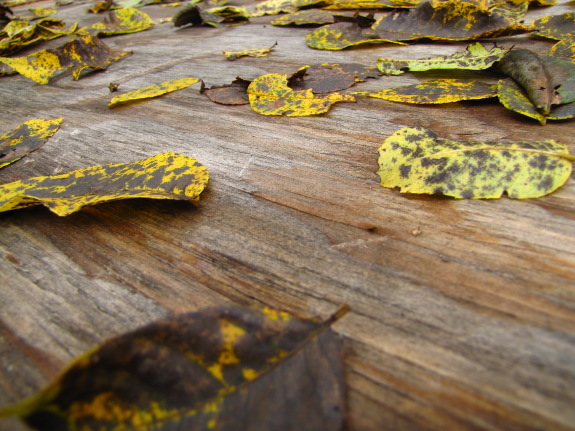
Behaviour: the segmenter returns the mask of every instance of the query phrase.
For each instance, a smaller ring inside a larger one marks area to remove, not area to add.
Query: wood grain
[[[122,92],[184,76],[202,77],[208,86],[230,83],[237,75],[250,80],[264,73],[293,73],[302,65],[326,62],[358,62],[375,65],[377,58],[418,58],[460,51],[464,44],[375,45],[337,52],[317,51],[306,47],[304,37],[309,29],[273,27],[266,16],[247,25],[224,28],[176,28],[165,22],[146,32],[104,39],[111,47],[135,52],[102,72],[88,75],[76,82],[64,75],[44,87],[18,75],[0,78],[0,108],[3,134],[27,119],[65,117],[61,129],[39,150],[0,171],[1,183],[33,176],[60,173],[96,164],[132,161],[170,150],[198,158],[211,172],[211,180],[197,207],[181,202],[129,200],[98,205],[61,218],[40,207],[0,214],[0,406],[28,397],[49,381],[70,359],[103,340],[173,312],[190,311],[222,303],[264,304],[305,315],[327,315],[344,302],[353,310],[333,327],[345,340],[349,430],[574,430],[575,424],[575,185],[572,178],[551,196],[529,200],[460,201],[433,196],[408,196],[378,186],[377,147],[399,127],[416,125],[432,128],[440,137],[454,139],[558,140],[574,151],[573,122],[554,122],[543,127],[490,101],[433,106],[415,106],[370,99],[335,106],[326,116],[294,118],[260,116],[246,106],[221,106],[200,95],[198,85],[153,100],[109,109],[109,82],[119,83]],[[384,88],[445,76],[432,72],[369,80],[351,90]],[[271,46],[279,42],[270,56],[227,61],[220,51]],[[80,4],[61,8],[57,17],[86,24],[100,20]],[[528,47],[544,53],[552,42],[521,36],[499,40],[498,45]],[[565,4],[533,10],[528,18],[574,10]],[[152,6],[143,9],[157,19],[173,15],[175,9]],[[17,422],[0,422],[0,427],[15,429]],[[41,47],[59,46],[63,40],[54,40]]]

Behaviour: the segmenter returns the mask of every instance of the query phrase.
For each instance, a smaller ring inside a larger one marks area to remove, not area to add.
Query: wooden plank
[[[7,131],[28,119],[65,117],[62,127],[44,147],[0,172],[1,183],[31,176],[54,174],[96,164],[131,161],[169,150],[193,156],[207,166],[212,178],[197,207],[184,202],[135,200],[101,204],[61,218],[40,207],[0,214],[0,402],[2,406],[34,393],[51,379],[70,359],[101,341],[165,315],[224,303],[265,304],[306,315],[326,315],[345,302],[353,311],[333,327],[347,340],[348,430],[497,429],[573,429],[575,418],[575,190],[572,178],[551,196],[529,200],[460,201],[432,196],[406,196],[378,186],[377,147],[399,127],[417,125],[431,128],[443,138],[457,139],[557,140],[575,150],[572,122],[555,122],[543,127],[488,101],[435,106],[412,106],[372,99],[337,105],[325,116],[295,118],[258,116],[247,106],[221,106],[199,94],[198,85],[160,98],[109,110],[109,82],[118,82],[122,92],[184,76],[202,77],[208,86],[229,83],[238,75],[250,80],[264,73],[292,73],[305,64],[355,61],[373,65],[378,57],[411,58],[453,53],[463,44],[417,44],[405,47],[384,45],[334,52],[312,50],[305,46],[306,29],[273,27],[266,16],[242,27],[174,29],[170,24],[159,24],[151,31],[104,39],[113,48],[135,51],[133,55],[77,82],[66,75],[43,87],[17,75],[0,79],[2,130]],[[427,73],[370,80],[355,89],[385,88],[444,75]],[[279,43],[270,57],[226,61],[220,51],[269,46]],[[85,14],[86,4],[63,7],[57,15],[66,21],[96,22],[102,17]],[[523,36],[497,42],[503,46],[526,46],[544,53],[552,43]],[[531,17],[574,9],[567,4],[533,11]],[[174,8],[145,7],[156,19],[174,14]],[[59,46],[57,39],[43,46]]]

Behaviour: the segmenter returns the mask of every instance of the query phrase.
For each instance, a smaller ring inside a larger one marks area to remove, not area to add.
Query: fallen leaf
[[[368,27],[362,27],[355,23],[343,22],[340,22],[329,25],[323,26],[306,35],[306,41],[308,46],[315,49],[330,50],[338,50],[366,43],[389,43],[402,44],[402,43],[381,37],[379,33]]]
[[[189,77],[160,83],[156,85],[152,85],[128,92],[115,97],[108,103],[108,109],[118,105],[149,98],[153,98],[175,91],[186,88],[200,81],[200,79],[192,77]]]
[[[353,73],[347,72],[339,68],[328,65],[315,65],[302,68],[288,79],[288,85],[293,90],[304,90],[311,89],[315,94],[322,93],[329,93],[344,90],[356,84],[356,78]]]
[[[397,131],[384,141],[379,150],[379,174],[382,186],[391,188],[398,187],[402,193],[442,194],[457,198],[490,199],[501,197],[505,191],[509,197],[519,199],[540,197],[550,193],[565,183],[571,174],[572,166],[575,157],[570,155],[565,145],[558,144],[552,140],[532,143],[503,141],[488,142],[468,141],[453,141],[439,138],[430,129],[405,127]]]
[[[355,102],[355,98],[352,96],[335,93],[324,96],[315,96],[311,89],[298,91],[292,90],[288,85],[288,79],[287,75],[274,74],[266,74],[258,77],[251,83],[247,90],[251,108],[256,112],[263,115],[307,116],[321,114],[327,112],[333,104],[340,102]]]
[[[100,1],[95,3],[94,6],[88,9],[88,12],[96,14],[99,13],[111,10],[118,7],[113,0],[103,0],[105,1]]]
[[[277,42],[269,48],[253,48],[237,51],[222,51],[222,53],[226,58],[227,60],[232,61],[236,60],[236,59],[244,56],[255,57],[264,57],[270,54],[273,49],[277,44]]]
[[[325,2],[328,4],[323,9],[330,10],[337,10],[346,9],[359,10],[368,9],[411,8],[417,5],[421,0],[329,0]]]
[[[268,308],[254,309],[228,305],[165,318],[109,340],[74,360],[60,376],[37,395],[13,407],[4,410],[3,415],[17,415],[37,430],[71,429],[78,430],[200,430],[231,431],[246,428],[262,430],[338,431],[342,428],[344,419],[344,391],[341,341],[329,327],[339,316],[323,321],[297,318],[287,313]]]
[[[567,37],[575,36],[575,13],[571,12],[561,14],[545,16],[535,20],[531,25],[533,29],[537,30],[537,35],[543,37],[556,40],[561,40]]]
[[[415,8],[408,11],[388,15],[379,20],[373,27],[380,37],[390,40],[403,41],[413,41],[424,38],[434,40],[440,40],[459,41],[501,37],[530,32],[531,28],[515,21],[498,14],[491,14],[476,4],[455,0],[447,0],[443,1],[423,1]]]
[[[409,71],[422,71],[444,69],[482,70],[491,67],[496,61],[500,60],[510,50],[496,47],[489,50],[484,47],[481,43],[478,42],[467,46],[466,51],[458,52],[449,56],[444,56],[424,58],[416,60],[396,60],[383,58],[379,58],[377,62],[377,67],[382,73],[390,75],[399,75]]]
[[[26,121],[11,132],[5,134],[0,137],[0,168],[12,163],[27,155],[33,151],[39,148],[58,130],[63,118],[59,118],[52,120],[37,119]]]
[[[347,73],[352,74],[357,82],[362,82],[367,79],[374,78],[378,78],[382,76],[382,74],[376,66],[369,65],[365,65],[360,63],[323,63],[323,64],[312,66],[307,66],[308,74],[312,72],[316,68],[321,68],[328,67],[332,69],[340,70]]]
[[[488,11],[492,14],[498,14],[506,17],[513,20],[517,21],[524,17],[528,10],[530,1],[528,0],[509,0],[503,1],[499,0],[491,4]]]
[[[208,170],[193,158],[173,153],[163,153],[138,162],[102,165],[85,168],[60,175],[36,177],[5,184],[0,186],[0,212],[42,204],[58,215],[65,216],[77,211],[85,206],[119,199],[140,198],[186,200],[196,201],[208,182]]]
[[[334,23],[334,16],[328,11],[317,9],[308,9],[281,16],[271,21],[271,24],[277,26],[284,26],[293,25],[302,26],[321,25]]]
[[[575,63],[575,36],[570,36],[556,43],[550,50],[549,55],[558,58],[562,58]]]
[[[154,23],[148,14],[142,12],[135,8],[121,8],[109,12],[107,19],[103,22],[93,24],[87,29],[90,33],[99,37],[133,33],[143,31],[153,27]]]
[[[195,4],[188,4],[175,15],[172,20],[175,26],[179,27],[190,24],[193,26],[198,26],[207,25],[217,27],[223,24],[231,24],[244,22],[248,22],[247,13],[247,9],[228,6],[223,8],[219,7],[217,8],[205,9]],[[231,12],[235,10],[235,14]]]
[[[457,79],[440,79],[420,83],[396,87],[373,92],[368,92],[356,93],[374,98],[378,98],[390,101],[406,103],[427,104],[437,104],[450,103],[467,100],[471,100],[491,98],[497,97],[497,84],[490,84],[478,81],[463,80]]]
[[[545,115],[535,106],[525,93],[525,90],[512,79],[499,80],[497,93],[500,103],[508,109],[531,118],[538,120],[543,126],[547,120],[562,120],[575,118],[575,102],[550,108],[550,113]]]
[[[296,12],[302,8],[307,8],[324,2],[324,0],[266,0],[257,4],[254,9],[250,11],[250,16],[255,17],[266,15],[274,15],[282,13],[292,13]]]
[[[71,69],[74,79],[78,80],[82,71],[89,68],[102,70],[107,68],[112,62],[132,53],[126,52],[114,51],[97,38],[90,36],[86,36],[68,42],[59,48],[42,50],[24,57],[10,58],[0,57],[0,61],[18,72],[40,84],[46,84],[57,74]]]
[[[252,81],[237,77],[231,84],[220,86],[213,86],[206,90],[202,85],[201,93],[206,95],[213,102],[225,105],[242,105],[249,104],[249,99],[247,93],[247,89]]]
[[[39,7],[35,8],[30,8],[28,12],[32,13],[33,18],[31,19],[36,19],[45,18],[51,15],[53,15],[57,13],[57,9],[53,8],[48,8]]]

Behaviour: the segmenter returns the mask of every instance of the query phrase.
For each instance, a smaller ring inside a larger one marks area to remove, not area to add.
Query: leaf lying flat
[[[327,0],[328,5],[323,9],[332,10],[350,9],[355,10],[369,9],[410,8],[416,6],[420,0]]]
[[[490,14],[478,5],[457,0],[448,0],[439,2],[424,1],[415,8],[406,13],[387,15],[373,27],[382,38],[399,41],[409,41],[424,38],[435,40],[446,40],[457,41],[501,37],[533,31],[529,27],[497,14]]]
[[[50,431],[57,429],[110,431],[115,430],[197,430],[236,431],[240,429],[262,430],[339,431],[343,424],[343,374],[341,341],[329,327],[333,319],[325,322],[296,318],[287,313],[266,308],[260,310],[231,306],[223,306],[165,318],[110,340],[73,361],[62,375],[37,395],[5,412],[18,415],[36,429]]]
[[[206,95],[213,102],[225,105],[242,105],[249,104],[249,101],[247,93],[247,89],[252,82],[238,77],[230,84],[219,86],[213,86],[206,90],[202,85],[201,93]]]
[[[188,3],[185,7],[178,12],[173,18],[174,26],[179,27],[190,24],[193,26],[208,26],[218,27],[222,25],[246,22],[248,21],[248,14],[247,9],[239,7],[231,6],[221,7],[206,9],[195,4]]]
[[[444,69],[483,70],[492,66],[496,61],[500,60],[509,50],[497,47],[487,50],[480,42],[468,46],[465,52],[458,52],[449,56],[442,56],[426,58],[415,60],[396,60],[381,58],[378,59],[377,66],[382,73],[390,75],[399,75],[409,71],[422,71]]]
[[[435,104],[450,103],[467,100],[473,100],[497,97],[497,84],[491,84],[475,81],[452,79],[440,79],[425,82],[386,89],[374,92],[366,92],[362,94],[369,97],[378,98],[390,101],[407,103],[426,104]]]
[[[288,79],[287,75],[274,74],[267,74],[256,78],[250,85],[247,91],[251,107],[256,112],[263,115],[273,115],[304,116],[321,114],[327,112],[333,104],[340,102],[355,102],[355,98],[351,96],[334,93],[324,96],[315,96],[311,89],[298,91],[292,90],[288,85]]]
[[[306,35],[306,42],[308,46],[315,49],[330,50],[338,50],[366,43],[391,43],[402,44],[402,43],[384,38],[377,32],[368,27],[362,27],[354,23],[344,22],[340,22],[334,24],[323,26]]]
[[[313,93],[329,93],[346,89],[356,84],[356,79],[354,75],[339,68],[328,65],[315,65],[302,68],[288,79],[288,85],[294,90],[304,90],[311,89]]]
[[[575,36],[575,13],[571,12],[561,14],[545,16],[535,20],[532,24],[532,28],[537,30],[537,35],[543,37],[556,40],[561,40],[570,36]]]
[[[292,13],[296,12],[302,8],[311,6],[325,2],[322,0],[266,0],[257,4],[254,9],[250,12],[250,16],[256,17],[266,15],[274,15],[282,13]]]
[[[25,122],[12,131],[0,136],[0,168],[10,164],[16,161],[42,146],[59,128],[63,118],[59,118],[52,120],[35,119]]]
[[[571,62],[575,64],[575,36],[570,36],[556,43],[552,48],[549,53],[549,55],[558,58],[562,58]]]
[[[136,162],[94,166],[70,172],[66,174],[31,178],[6,184],[0,186],[0,212],[42,204],[60,216],[69,215],[85,206],[119,199],[138,198],[189,200],[197,200],[199,195],[206,185],[209,177],[207,169],[193,158],[173,153],[164,153]]]
[[[505,192],[512,198],[536,198],[550,193],[562,185],[570,176],[574,157],[570,156],[566,147],[551,140],[533,143],[503,141],[491,142],[464,141],[460,142],[441,139],[429,129],[405,127],[399,130],[386,139],[379,149],[379,174],[382,186],[391,188],[399,187],[402,193],[439,193],[458,198],[488,199],[499,198]]]
[[[133,33],[143,31],[153,27],[154,23],[149,15],[134,8],[121,8],[110,12],[106,20],[100,23],[96,23],[89,27],[90,33],[99,36],[99,37]]]
[[[59,48],[42,50],[24,57],[10,58],[4,58],[0,57],[0,61],[25,76],[40,84],[46,84],[57,74],[67,70],[72,70],[73,79],[79,79],[81,72],[87,68],[104,70],[114,61],[118,60],[132,53],[114,51],[97,38],[90,36],[86,36],[68,42]]]
[[[275,44],[268,48],[254,48],[237,51],[222,51],[222,53],[226,58],[227,60],[232,61],[236,60],[238,58],[245,56],[260,58],[258,57],[264,57],[270,54],[273,49],[277,44],[276,42]]]
[[[328,11],[317,9],[308,9],[281,16],[271,21],[271,24],[277,26],[284,26],[293,25],[302,26],[319,25],[330,24],[334,22],[334,16]]]
[[[192,77],[188,77],[175,80],[163,82],[159,84],[145,87],[114,97],[108,104],[109,109],[118,105],[144,99],[153,98],[175,91],[186,88],[200,81],[200,79]]]

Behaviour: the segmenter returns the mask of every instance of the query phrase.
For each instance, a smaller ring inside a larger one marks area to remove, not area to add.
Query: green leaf
[[[509,49],[494,47],[488,51],[481,43],[478,42],[467,46],[466,52],[458,52],[449,56],[442,56],[426,58],[415,60],[396,60],[381,58],[378,59],[377,66],[382,73],[390,75],[399,75],[409,71],[414,72],[441,69],[483,70],[490,67],[507,53]]]
[[[556,40],[561,40],[570,36],[575,36],[575,13],[571,12],[561,14],[545,16],[535,20],[531,25],[533,29],[537,30],[537,35],[543,37]]]
[[[341,342],[329,326],[345,312],[343,308],[325,322],[298,318],[286,313],[268,308],[252,309],[229,305],[168,317],[107,341],[73,361],[57,379],[37,395],[0,413],[17,415],[38,430],[127,431],[209,430],[220,431],[236,431],[253,423],[261,430],[339,431],[343,425],[344,396]]]
[[[377,98],[397,102],[423,104],[436,104],[449,103],[467,100],[483,99],[497,97],[497,84],[491,84],[475,81],[452,79],[440,79],[414,84],[391,88],[373,92],[369,92],[355,93]]]
[[[573,157],[569,154],[565,145],[558,144],[552,140],[532,143],[503,141],[488,142],[468,141],[453,141],[439,138],[430,129],[405,127],[399,130],[385,140],[379,150],[379,174],[382,186],[391,188],[398,187],[404,193],[442,194],[458,198],[488,199],[499,198],[505,192],[510,197],[519,199],[540,197],[552,192],[565,183],[571,174]]]
[[[59,118],[52,120],[35,119],[25,122],[12,131],[0,136],[0,168],[10,164],[16,161],[39,148],[58,130],[63,118]]]
[[[5,184],[0,186],[0,212],[42,204],[60,216],[69,215],[85,206],[119,199],[138,198],[187,200],[198,200],[199,195],[206,185],[209,177],[207,169],[193,158],[173,153],[163,153],[138,162],[102,165],[81,169],[60,175],[36,177]]]
[[[115,97],[109,102],[108,107],[109,109],[118,105],[144,99],[153,98],[175,91],[186,88],[200,81],[200,79],[192,77],[188,77],[186,78],[181,78],[176,80],[168,81],[134,90]]]

